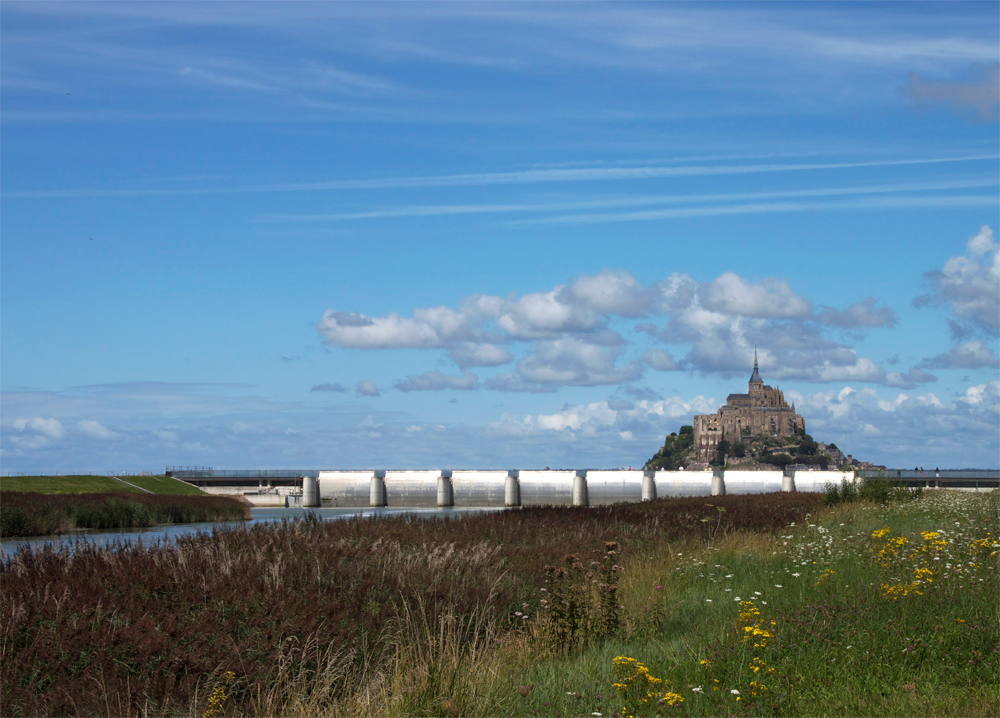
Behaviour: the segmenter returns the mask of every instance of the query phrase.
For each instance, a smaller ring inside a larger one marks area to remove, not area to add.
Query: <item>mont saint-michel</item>
[[[710,462],[718,453],[720,442],[739,443],[745,438],[756,436],[788,437],[804,431],[804,419],[795,412],[794,403],[789,407],[781,390],[764,384],[759,372],[757,355],[755,349],[753,371],[749,380],[747,393],[734,393],[729,395],[725,404],[714,414],[693,416],[694,444],[697,449],[699,461]]]

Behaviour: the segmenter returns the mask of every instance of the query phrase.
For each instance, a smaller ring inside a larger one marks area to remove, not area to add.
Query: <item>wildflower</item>
[[[712,599],[706,599],[706,602],[712,602]]]
[[[514,615],[519,617],[523,615],[522,612],[515,612]]]
[[[781,585],[775,585],[776,588],[783,588],[783,586]]]
[[[736,689],[731,689],[730,692],[731,694],[736,695],[740,695],[740,691]]]
[[[802,574],[798,573],[793,573],[792,576],[797,578],[798,577]]]
[[[703,693],[703,689],[701,686],[697,686],[699,687],[691,688],[692,692],[699,693]]]

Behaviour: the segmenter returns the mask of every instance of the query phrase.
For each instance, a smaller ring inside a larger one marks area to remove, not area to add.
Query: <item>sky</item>
[[[167,465],[230,468],[639,468],[671,433],[745,389],[757,347],[762,377],[794,403],[811,435],[863,460],[892,467],[995,468],[1000,464],[1000,208],[1000,125],[1000,6],[996,3],[211,3],[6,2],[0,5],[0,460],[2,473],[162,471]]]

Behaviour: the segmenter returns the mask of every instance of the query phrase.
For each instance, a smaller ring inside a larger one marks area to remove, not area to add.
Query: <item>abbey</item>
[[[795,412],[794,404],[790,407],[785,401],[781,390],[764,384],[759,373],[755,349],[753,372],[749,380],[747,394],[729,394],[726,402],[715,414],[694,416],[694,444],[698,451],[699,461],[713,461],[717,455],[719,442],[724,440],[731,444],[739,442],[746,436],[790,436],[804,431],[804,419]]]

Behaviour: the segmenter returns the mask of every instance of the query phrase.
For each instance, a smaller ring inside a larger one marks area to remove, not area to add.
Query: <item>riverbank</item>
[[[33,492],[3,491],[0,495],[0,537],[33,537],[69,533],[83,529],[124,529],[143,528],[163,524],[237,521],[250,519],[249,507],[234,498],[209,496],[159,495],[123,492],[62,494],[46,494]]]
[[[993,715],[996,691],[996,549],[985,534],[995,529],[996,496],[935,494],[902,505],[848,504],[825,510],[818,494],[776,494],[667,500],[602,508],[532,508],[437,521],[401,517],[322,522],[309,519],[221,531],[178,540],[176,545],[105,551],[94,548],[20,553],[0,569],[2,704],[16,714],[295,715],[567,715],[874,714]],[[888,539],[904,538],[935,562],[933,579],[907,591],[919,567],[909,554],[878,558]],[[643,675],[657,678],[654,703],[637,704]]]

